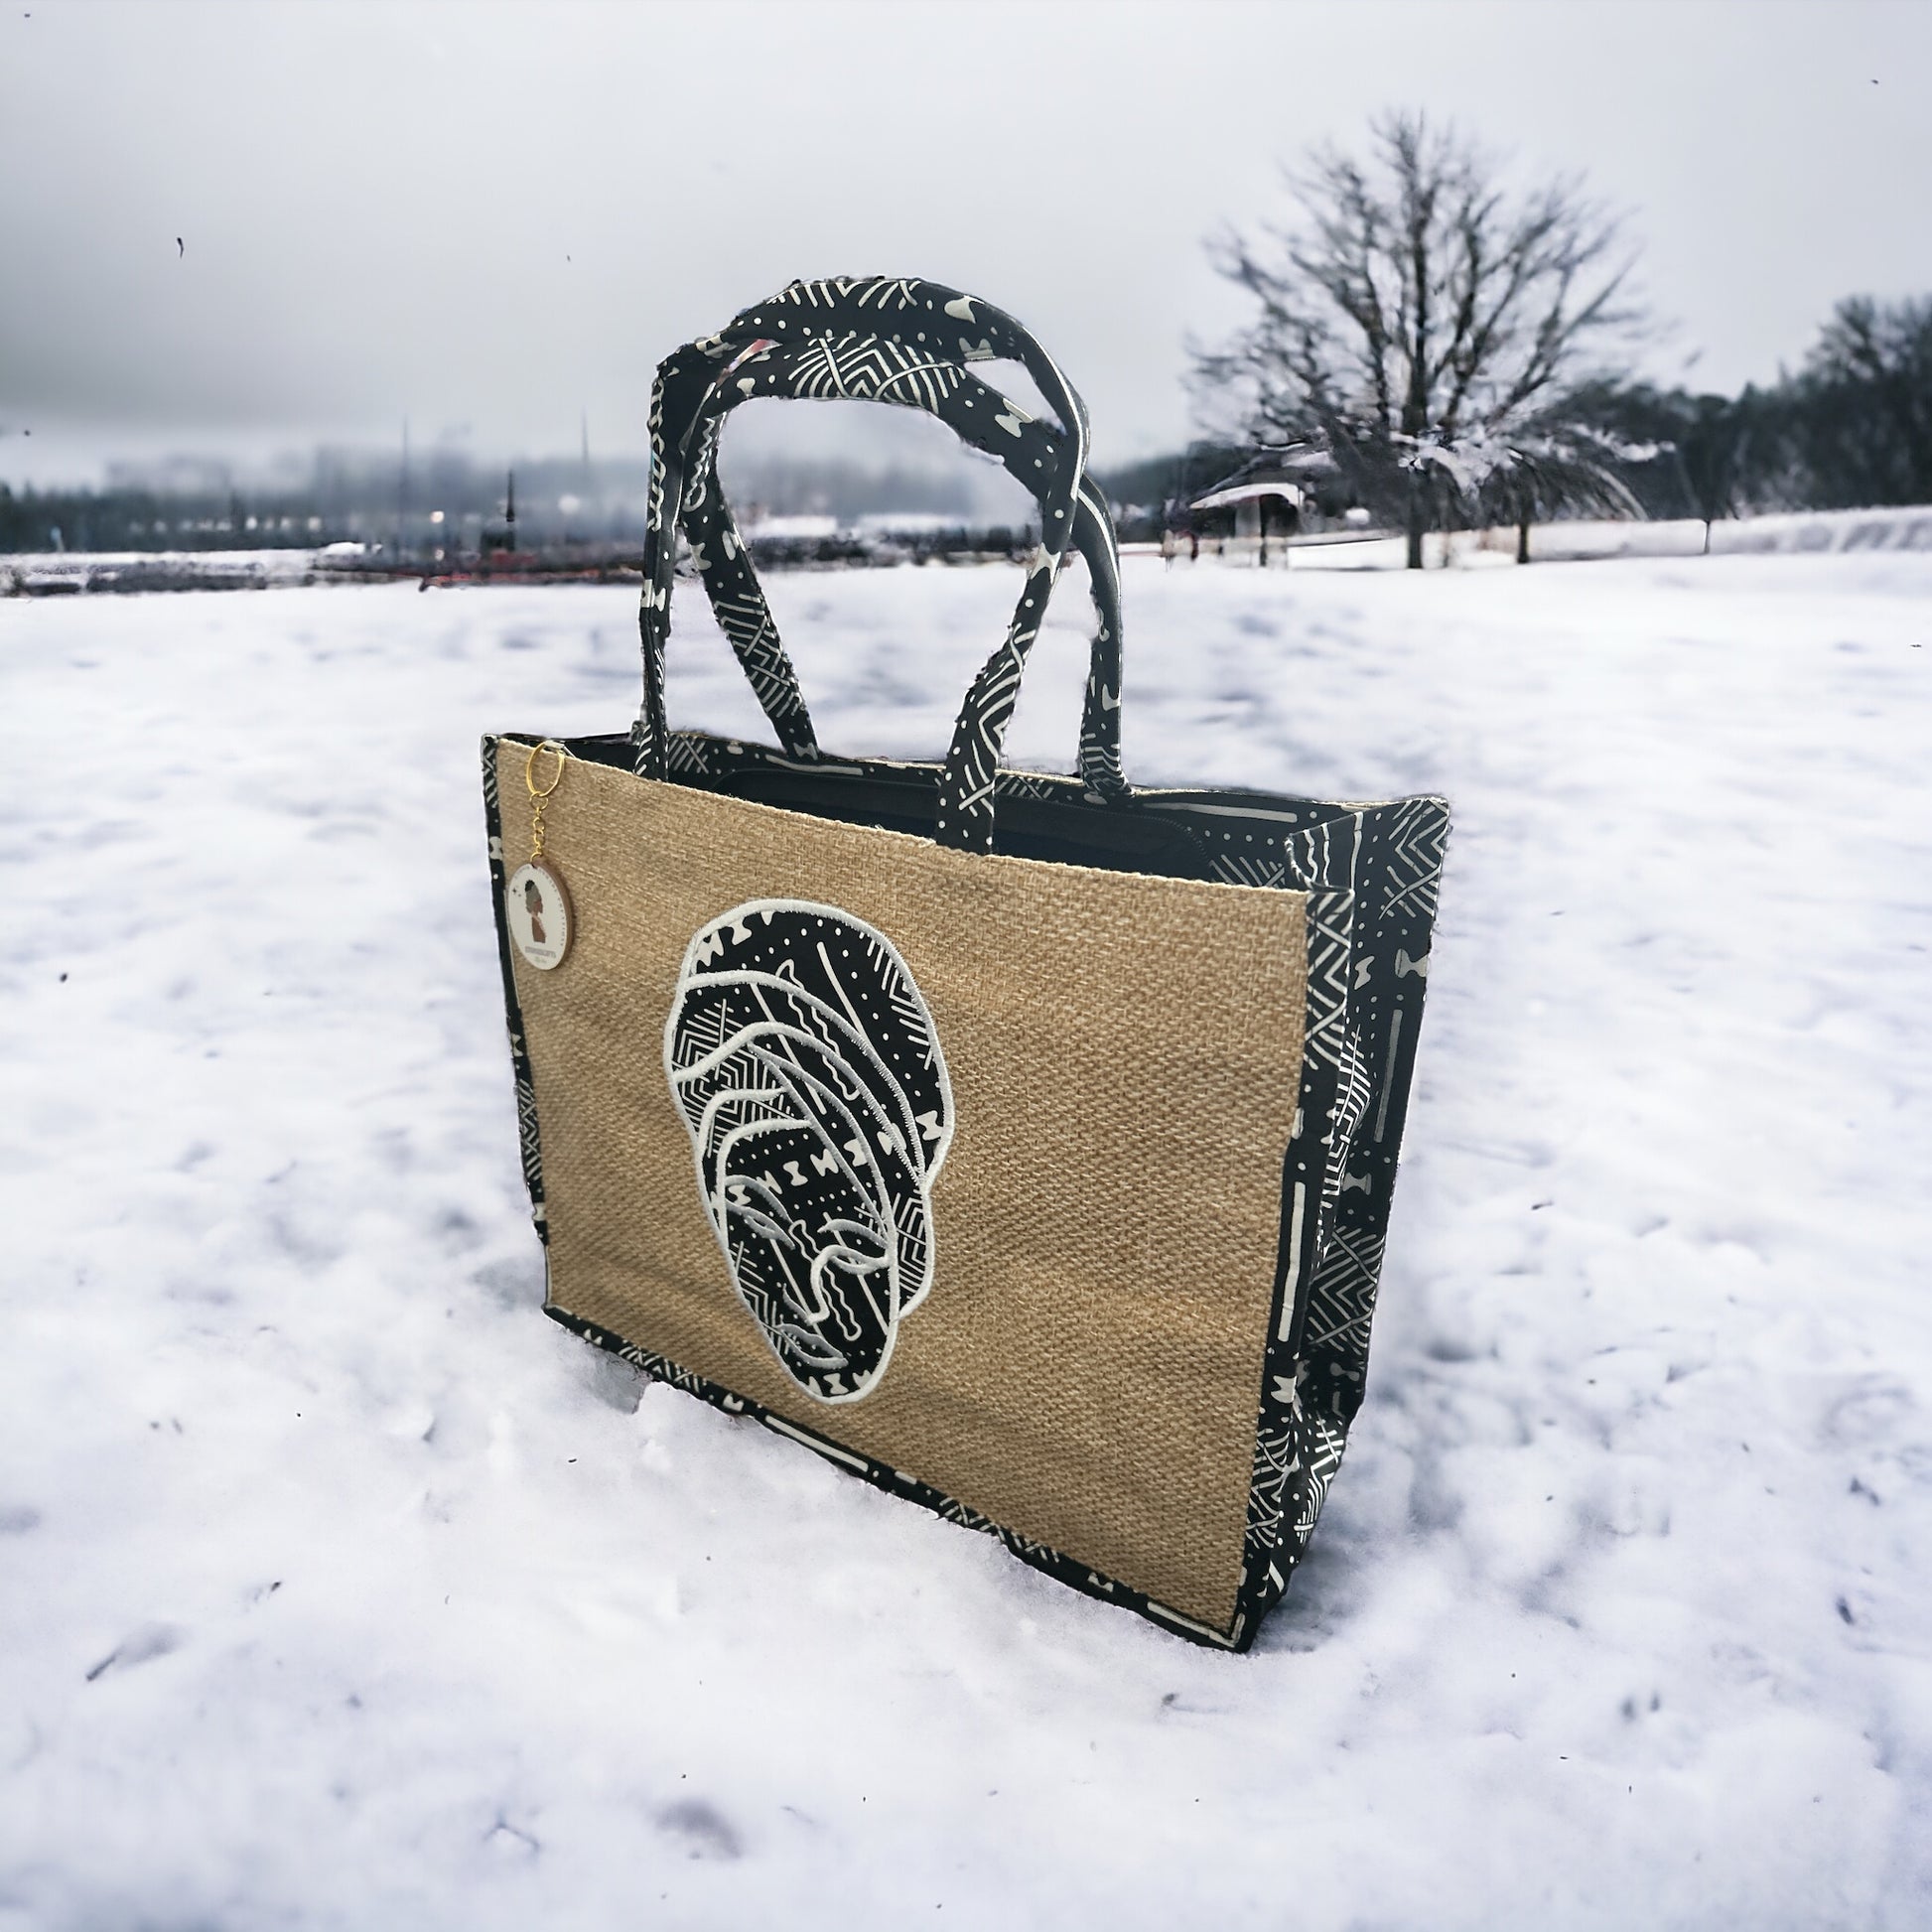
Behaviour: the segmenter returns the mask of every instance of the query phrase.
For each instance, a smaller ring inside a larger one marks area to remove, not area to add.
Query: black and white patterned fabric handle
[[[1120,634],[1117,555],[1104,497],[1085,473],[1088,431],[1084,404],[1027,331],[993,306],[935,283],[880,278],[797,283],[660,363],[651,402],[652,457],[642,605],[643,702],[633,734],[633,767],[644,776],[667,775],[668,736],[663,707],[663,670],[677,527],[682,524],[720,620],[787,754],[810,759],[818,751],[801,692],[715,478],[719,426],[729,409],[758,395],[869,398],[927,409],[975,446],[995,453],[1039,501],[1043,534],[1006,637],[973,682],[956,725],[940,785],[935,837],[966,851],[992,849],[994,773],[1029,652],[1038,631],[1063,550],[1076,546],[1087,560],[1098,622],[1083,716],[1079,767],[1083,782],[1104,798],[1125,794],[1119,752]],[[1022,361],[1064,428],[1038,421],[968,372],[964,362],[1000,358]]]
[[[717,481],[716,452],[724,415],[743,398],[730,383],[715,391],[692,443],[681,524],[716,615],[787,755],[803,760],[819,756],[815,732],[753,563]],[[1120,759],[1120,597],[1118,551],[1110,512],[1100,487],[1089,475],[1082,480],[1072,542],[1087,564],[1095,622],[1077,767],[1084,782],[1100,797],[1118,797],[1127,791]],[[1056,427],[1032,419],[1000,393],[961,370],[961,385],[946,396],[938,413],[967,443],[996,458],[1022,483],[1035,476],[1062,439]]]

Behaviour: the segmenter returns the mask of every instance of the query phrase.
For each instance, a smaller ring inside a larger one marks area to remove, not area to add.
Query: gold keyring
[[[562,746],[553,741],[546,740],[531,748],[526,759],[525,774],[526,789],[533,798],[547,798],[553,794],[561,780],[568,754]],[[548,786],[540,789],[534,779],[534,767],[538,755],[547,750],[555,754],[557,762],[555,774]]]

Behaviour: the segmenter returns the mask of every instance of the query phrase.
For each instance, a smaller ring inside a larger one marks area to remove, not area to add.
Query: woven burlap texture
[[[535,1092],[550,1234],[550,1302],[820,1434],[880,1460],[1219,1631],[1234,1615],[1281,1221],[1281,1171],[1299,1097],[1306,992],[1305,896],[976,855],[572,761],[548,809],[547,857],[570,891],[577,922],[569,959],[549,974],[514,964]],[[665,1080],[662,1035],[685,946],[717,914],[759,897],[826,902],[876,926],[899,949],[929,1007],[954,1089],[956,1137],[932,1191],[936,1262],[932,1292],[900,1324],[891,1367],[870,1397],[846,1406],[815,1403],[783,1372],[740,1299],[704,1211],[690,1139]],[[521,745],[497,746],[506,862],[527,855],[530,826]]]

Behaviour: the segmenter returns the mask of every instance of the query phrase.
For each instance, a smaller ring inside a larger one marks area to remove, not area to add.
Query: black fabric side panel
[[[1343,1071],[1347,993],[1354,942],[1356,841],[1350,824],[1347,836],[1325,840],[1315,868],[1299,883],[1309,893],[1305,1047],[1295,1129],[1285,1157],[1276,1289],[1264,1350],[1244,1550],[1244,1580],[1236,1607],[1256,1623],[1284,1592],[1291,1572],[1304,1553],[1326,1492],[1312,1451],[1320,1423],[1311,1403],[1303,1345],[1312,1289],[1328,1237],[1336,1182],[1334,1126]]]
[[[1346,1168],[1334,1207],[1332,1237],[1318,1284],[1319,1320],[1311,1321],[1307,1351],[1321,1407],[1345,1428],[1363,1400],[1373,1311],[1385,1250],[1400,1148],[1411,1091],[1449,820],[1443,801],[1424,797],[1364,809],[1358,918],[1358,964],[1349,992],[1350,1022],[1366,1086],[1366,1105],[1346,1153]]]

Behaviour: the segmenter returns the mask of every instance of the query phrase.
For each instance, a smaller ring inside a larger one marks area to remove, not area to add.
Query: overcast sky
[[[481,454],[570,452],[585,414],[597,453],[637,452],[655,359],[799,274],[921,274],[984,294],[1033,326],[1088,396],[1102,459],[1173,447],[1187,432],[1184,340],[1238,321],[1238,299],[1207,267],[1203,237],[1283,211],[1277,165],[1322,137],[1353,143],[1375,109],[1410,104],[1458,122],[1536,171],[1582,171],[1645,243],[1644,284],[1678,331],[1657,372],[1727,390],[1798,360],[1837,298],[1932,292],[1932,4],[1918,0],[1322,0],[1322,4],[333,4],[0,1],[0,480],[87,478],[106,458],[174,450],[241,455],[337,441],[460,438]]]

